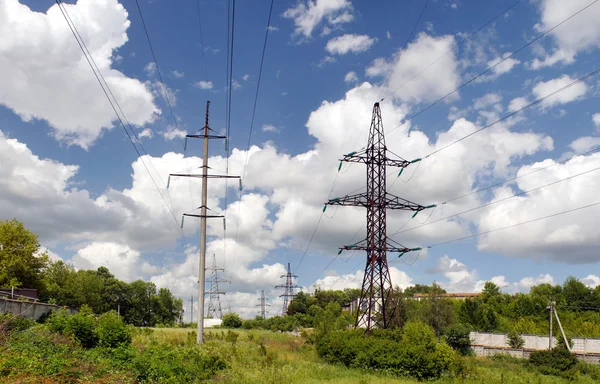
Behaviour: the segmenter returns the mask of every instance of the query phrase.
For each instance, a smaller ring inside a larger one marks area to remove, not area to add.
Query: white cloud
[[[348,83],[354,83],[358,81],[358,77],[356,73],[352,71],[346,74],[344,78],[344,81]]]
[[[38,119],[47,121],[54,137],[58,140],[87,149],[101,136],[104,130],[111,129],[116,118],[57,5],[50,7],[46,13],[34,12],[16,0],[5,0],[0,13],[0,35],[4,36],[0,49],[0,103],[15,112],[26,122]],[[102,74],[131,124],[140,125],[151,122],[160,111],[154,103],[152,94],[141,81],[126,76],[112,67],[113,53],[128,41],[126,32],[130,25],[127,12],[116,0],[97,1],[81,0],[76,3],[64,5],[77,27]]]
[[[271,132],[276,133],[280,132],[280,129],[277,127],[271,124],[264,124],[262,127],[262,131],[265,132]]]
[[[512,99],[509,104],[508,109],[509,112],[514,112],[520,110],[526,106],[530,103],[525,97],[519,97]]]
[[[478,248],[482,250],[498,252],[507,255],[538,259],[547,259],[568,263],[591,263],[600,260],[596,250],[600,243],[600,236],[596,230],[594,222],[596,215],[594,211],[596,207],[587,209],[488,234],[479,238]],[[485,209],[478,222],[478,231],[486,231],[532,220],[549,215],[580,207],[598,201],[596,192],[600,186],[598,176],[592,172],[579,177],[575,177],[546,188],[539,189],[526,195],[516,197]],[[558,164],[550,159],[520,168],[517,175],[528,173],[537,168],[553,165],[546,170],[533,173],[527,177],[518,179],[516,183],[518,190],[525,191],[593,169],[600,166],[600,154],[596,153],[587,156],[578,156],[565,163]],[[493,201],[512,196],[515,192],[509,186],[495,189]]]
[[[520,291],[528,292],[531,287],[542,284],[550,284],[554,285],[556,284],[553,277],[549,274],[541,274],[536,277],[527,277],[523,278],[519,281],[517,285]]]
[[[174,77],[180,79],[178,78],[182,78],[186,75],[185,74],[184,72],[180,72],[180,71],[175,70],[171,72],[171,75]]]
[[[319,279],[307,290],[311,291],[317,287],[324,290],[342,290],[346,288],[359,288],[362,286],[364,271],[358,270],[355,273],[340,275],[335,274],[326,276],[321,279]],[[405,289],[413,285],[412,280],[405,272],[395,267],[389,267],[391,281],[394,287],[399,286],[401,289]]]
[[[569,64],[574,62],[577,54],[582,51],[600,47],[600,24],[597,22],[600,17],[600,7],[594,4],[574,17],[573,19],[551,32],[555,45],[550,54],[546,54],[544,57],[534,59],[530,66],[534,69],[538,69],[546,66],[550,66],[560,63]],[[539,2],[539,8],[541,15],[541,21],[536,25],[536,29],[541,32],[548,30],[591,3],[586,0],[573,0],[569,1],[555,0],[543,0]]]
[[[319,68],[323,68],[325,65],[334,63],[338,60],[334,57],[330,56],[325,56],[320,62],[315,65]]]
[[[269,33],[270,32],[274,32],[279,30],[280,29],[274,26],[270,25],[268,28]]]
[[[585,153],[600,145],[600,137],[580,137],[572,142],[569,146],[572,148],[574,152],[579,154],[581,153]]]
[[[450,7],[455,10],[459,7],[458,6],[457,3],[451,3]]]
[[[504,74],[508,73],[520,63],[519,59],[511,58],[506,58],[512,54],[508,52],[501,57],[497,57],[487,62],[487,67],[493,67],[490,75],[485,75],[480,77],[477,81],[491,81],[495,79]]]
[[[146,81],[146,85],[152,92],[155,97],[159,97],[171,104],[171,106],[175,106],[177,102],[177,98],[176,95],[177,91],[175,91],[170,88],[165,84],[158,81]]]
[[[233,79],[232,82],[232,88],[234,89],[238,89],[242,87],[242,86],[237,80]]]
[[[367,51],[375,41],[375,38],[371,38],[367,35],[345,34],[346,35],[339,36],[329,40],[326,45],[325,50],[331,54],[344,55],[350,52],[354,53],[358,53]]]
[[[204,90],[209,90],[213,88],[213,84],[212,81],[204,81],[202,80],[195,83],[193,84],[198,88]]]
[[[305,38],[310,38],[314,30],[325,21],[325,25],[326,31],[338,25],[352,21],[353,19],[351,2],[347,0],[307,0],[306,3],[301,0],[296,7],[287,9],[283,14],[283,17],[293,19],[295,26],[295,35],[301,35]]]
[[[584,97],[587,92],[587,85],[583,82],[579,82],[552,96],[542,102],[542,106],[549,107],[556,105],[565,104],[578,100]],[[536,97],[536,99],[543,97],[557,90],[566,86],[576,80],[566,75],[544,82],[537,83],[533,88],[532,92]]]
[[[160,132],[164,139],[170,141],[176,139],[183,139],[187,135],[187,131],[180,129],[177,128],[173,126],[168,126],[166,131],[162,131]]]
[[[155,135],[154,134],[151,128],[145,128],[142,132],[138,134],[138,137],[140,140],[144,138],[151,138]]]
[[[242,76],[242,78],[245,82],[246,81],[248,80],[250,76],[247,74],[246,74]]]
[[[392,37],[390,32],[388,30],[386,33],[386,37],[389,41],[391,38]]]
[[[580,280],[583,283],[587,286],[591,288],[595,288],[600,285],[600,277],[599,277],[595,275],[588,275],[588,276]]]
[[[474,100],[473,108],[477,110],[479,109],[483,109],[488,107],[499,103],[502,101],[502,97],[500,94],[496,93],[488,93],[483,96]]]
[[[393,57],[388,60],[381,58],[375,59],[366,70],[367,76],[386,78],[391,71],[393,71],[389,81],[387,93],[395,90],[394,97],[404,102],[417,102],[432,101],[444,96],[455,89],[459,85],[460,79],[456,57],[451,49],[454,43],[454,36],[431,37],[425,33],[421,33],[416,40],[409,44],[406,50],[396,52]],[[436,65],[416,76],[420,72],[434,60],[443,56]]]
[[[144,70],[145,72],[148,77],[152,77],[156,75],[157,73],[157,67],[155,62],[148,62],[144,68]]]
[[[600,128],[600,113],[595,113],[594,115],[593,113],[592,119],[595,125],[599,130]]]

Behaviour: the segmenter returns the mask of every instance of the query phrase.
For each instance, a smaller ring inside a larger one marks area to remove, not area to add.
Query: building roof
[[[442,293],[444,294],[439,294],[435,295],[435,296],[442,297],[456,298],[457,297],[476,297],[480,295],[480,293]],[[420,297],[418,298],[434,296],[433,295],[431,294],[422,294],[418,293],[413,296],[414,297]]]

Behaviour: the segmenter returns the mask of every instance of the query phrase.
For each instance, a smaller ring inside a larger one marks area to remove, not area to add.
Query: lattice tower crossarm
[[[403,253],[419,249],[406,247],[387,238],[386,217],[387,209],[411,211],[417,212],[432,207],[420,205],[393,195],[386,191],[386,167],[391,166],[404,168],[419,160],[408,161],[402,158],[394,159],[388,157],[379,103],[375,103],[373,111],[367,147],[360,151],[349,153],[342,158],[341,162],[350,162],[363,163],[367,166],[367,189],[365,193],[330,199],[325,205],[360,206],[367,209],[367,237],[357,243],[340,248],[340,252],[345,249],[358,250],[365,250],[367,254],[365,270],[357,312],[355,327],[364,327],[368,333],[374,328],[388,328],[395,323],[399,324],[398,308],[393,293],[393,288],[387,260],[387,252],[396,252]]]

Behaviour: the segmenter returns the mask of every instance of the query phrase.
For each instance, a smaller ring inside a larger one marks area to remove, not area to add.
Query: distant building
[[[435,298],[436,297],[452,299],[457,300],[464,300],[468,298],[473,298],[477,297],[481,294],[479,293],[445,293],[441,294],[435,294]],[[433,296],[434,296],[433,294],[415,294],[411,297],[408,298],[419,301]]]

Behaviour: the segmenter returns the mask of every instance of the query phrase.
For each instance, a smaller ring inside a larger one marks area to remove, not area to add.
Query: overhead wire
[[[262,74],[265,55],[271,23],[274,0],[271,0],[270,5],[268,19],[262,51],[257,82],[250,126],[248,138],[247,146],[241,179],[244,179],[249,156],[249,153],[254,124],[257,106]],[[242,206],[241,202],[243,194],[243,188],[240,192],[237,220],[235,239],[237,241],[239,229],[239,224]],[[233,258],[235,259],[235,249]]]
[[[205,48],[203,36],[202,22],[201,17],[200,4],[200,0],[196,1],[197,6],[196,8],[197,12],[199,28],[200,41],[201,45],[201,51],[202,61],[204,65],[204,69],[205,81],[208,81],[208,76],[206,59],[205,54]]]
[[[103,92],[133,147],[140,160],[167,209],[171,214],[181,234],[184,245],[187,249],[187,243],[185,235],[179,226],[179,223],[172,209],[161,192],[136,144],[137,143],[148,158],[148,160],[160,179],[160,176],[153,165],[139,138],[129,123],[118,102],[109,86],[94,60],[78,30],[74,23],[70,17],[67,10],[64,6],[62,0],[55,0],[68,26],[76,40],[97,81],[101,87]],[[127,125],[131,131],[131,134],[127,129]],[[128,123],[125,125],[124,119]]]
[[[463,83],[452,91],[417,112],[389,131],[388,134],[405,125],[434,106],[483,76],[514,56],[526,48],[530,46],[576,16],[584,11],[596,3],[600,0],[594,0],[586,6],[580,9],[576,12],[544,32],[539,35],[508,55],[478,74],[467,81]]]

